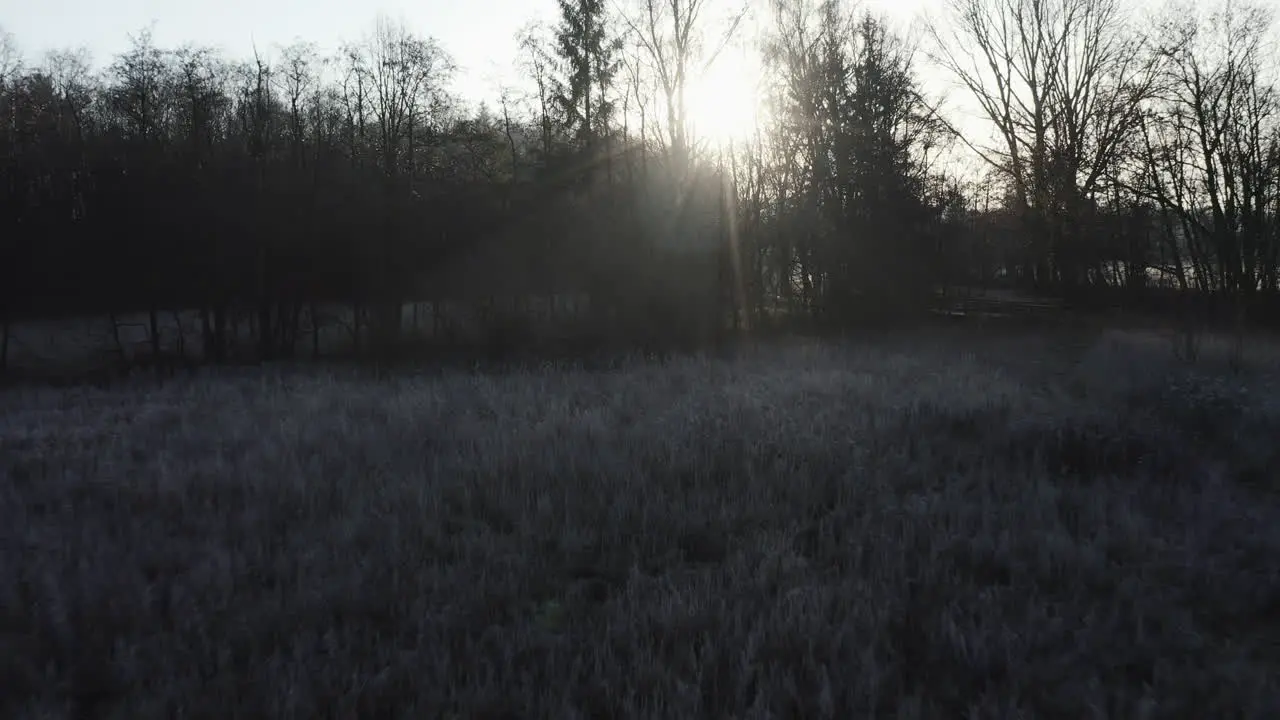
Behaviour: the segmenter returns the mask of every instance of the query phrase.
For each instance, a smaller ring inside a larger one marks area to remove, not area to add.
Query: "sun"
[[[761,117],[760,82],[761,72],[754,64],[734,54],[721,57],[690,85],[685,99],[693,137],[707,144],[710,149],[726,149],[730,144],[745,141],[755,133]]]

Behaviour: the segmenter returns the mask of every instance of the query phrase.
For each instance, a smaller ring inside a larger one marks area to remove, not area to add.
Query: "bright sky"
[[[266,54],[300,39],[317,44],[323,53],[335,50],[343,42],[359,40],[370,32],[379,13],[404,21],[412,33],[438,39],[460,66],[453,89],[471,104],[497,101],[501,88],[527,85],[516,68],[518,31],[533,19],[556,22],[557,0],[234,0],[0,0],[0,27],[13,34],[27,63],[38,63],[49,50],[86,48],[99,68],[129,47],[129,35],[151,26],[158,47],[175,48],[187,43],[221,49],[229,59],[249,59],[256,47]],[[755,53],[748,47],[762,27],[772,22],[769,0],[710,0],[707,16],[713,19],[728,17],[746,2],[754,6],[753,20],[742,27],[737,38],[743,46],[727,50],[708,76],[691,88],[703,101],[693,100],[692,112],[700,134],[721,142],[749,134],[753,89],[758,72]],[[924,10],[933,14],[944,9],[944,0],[861,0],[861,6],[887,18],[897,30],[907,31]],[[952,120],[962,127],[974,127],[975,119],[953,111],[965,105],[963,93],[948,92]],[[947,91],[947,82],[935,74],[926,74],[926,90],[935,95]],[[610,0],[627,8],[640,0]]]
[[[489,94],[478,86],[497,86],[497,72],[506,71],[516,53],[513,36],[526,21],[548,8],[554,8],[554,0],[383,0],[363,3],[352,0],[0,0],[0,23],[13,34],[28,60],[36,60],[49,49],[84,46],[91,50],[96,63],[105,64],[110,57],[128,47],[128,36],[154,23],[153,37],[160,47],[171,48],[188,42],[222,48],[230,58],[251,58],[255,43],[265,53],[299,39],[317,43],[324,50],[335,49],[342,41],[356,41],[371,30],[379,10],[394,18],[403,18],[414,33],[438,38],[466,71],[459,77],[459,90],[472,97]]]
[[[414,33],[437,38],[461,66],[456,89],[471,101],[496,97],[502,84],[518,80],[513,67],[518,52],[514,36],[527,21],[538,17],[555,20],[556,0],[376,0],[370,3],[353,0],[0,0],[0,25],[13,34],[28,61],[38,61],[48,50],[81,47],[89,48],[96,64],[102,65],[128,46],[128,36],[154,23],[154,37],[159,47],[172,48],[188,42],[221,48],[232,58],[250,58],[255,43],[263,52],[299,39],[317,43],[324,50],[336,48],[342,41],[356,40],[368,32],[380,10],[394,19],[403,18]],[[938,4],[941,0],[863,0],[863,6],[884,12],[904,26],[923,4]],[[741,6],[742,0],[712,0],[713,6],[722,11]],[[765,7],[763,0],[749,0]]]

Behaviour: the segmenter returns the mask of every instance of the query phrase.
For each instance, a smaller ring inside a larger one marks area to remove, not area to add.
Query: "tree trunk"
[[[213,356],[216,363],[222,363],[226,361],[227,357],[227,339],[226,335],[227,315],[225,305],[218,304],[213,308]]]
[[[0,373],[5,373],[8,369],[8,354],[10,345],[11,329],[11,314],[6,304],[0,311]]]
[[[294,359],[296,355],[297,338],[299,334],[302,302],[292,302],[282,303],[278,309],[278,319],[280,348],[284,356],[289,359]]]
[[[320,356],[319,338],[320,330],[318,307],[316,301],[311,301],[309,310],[312,329],[312,360],[318,360]]]
[[[257,326],[259,353],[259,360],[264,361],[274,360],[274,342],[272,310],[272,303],[264,298],[259,301]]]
[[[356,357],[361,357],[361,323],[363,311],[363,306],[358,300],[352,303],[353,314],[352,325],[352,332],[353,352]]]
[[[119,323],[114,311],[108,312],[112,335],[116,350],[122,360],[126,359],[124,353],[125,353],[119,330]]]
[[[156,306],[153,302],[149,309],[149,318],[150,346],[153,357],[158,358],[161,351],[160,345],[161,339],[158,318],[159,314]]]
[[[205,362],[210,363],[214,362],[214,336],[211,312],[208,306],[204,305],[200,311],[202,342],[202,348]]]
[[[185,363],[186,358],[185,349],[186,336],[184,327],[182,323],[180,311],[174,310],[173,315],[176,331],[176,351],[177,359]]]
[[[388,299],[379,303],[373,325],[376,349],[380,359],[389,362],[399,343],[403,318],[403,303],[397,299]]]

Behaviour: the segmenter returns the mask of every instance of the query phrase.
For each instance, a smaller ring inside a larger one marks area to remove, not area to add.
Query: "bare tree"
[[[1151,96],[1158,74],[1156,60],[1142,50],[1145,40],[1133,30],[1118,0],[951,0],[948,25],[930,24],[935,60],[966,87],[995,131],[999,145],[987,146],[958,133],[985,162],[1005,175],[1025,224],[1026,255],[1022,271],[1037,283],[1078,283],[1082,267],[1068,229],[1115,174],[1122,147],[1138,128],[1142,103]]]
[[[12,128],[10,90],[15,78],[21,67],[21,57],[12,34],[0,27],[0,145],[5,148],[5,168],[12,167],[15,150],[10,139]],[[6,273],[0,276],[0,283],[4,283],[9,289],[0,290],[0,372],[7,368],[8,362],[12,316],[11,283]],[[12,255],[16,248],[11,247],[15,241],[10,238],[0,242],[0,260]],[[11,268],[16,266],[11,257],[5,265]]]
[[[520,53],[518,62],[521,68],[531,78],[536,96],[533,100],[536,106],[536,120],[539,130],[540,148],[544,161],[551,156],[560,122],[560,114],[556,106],[555,91],[556,58],[551,48],[552,40],[549,27],[539,23],[530,23],[522,28],[517,35]]]
[[[707,70],[733,38],[747,12],[747,5],[722,19],[709,44],[707,40],[711,0],[638,0],[638,9],[624,14],[625,21],[648,62],[662,94],[665,108],[665,142],[669,158],[678,178],[687,173],[694,155],[687,101],[689,85]]]
[[[1266,41],[1275,18],[1260,5],[1222,3],[1206,13],[1188,4],[1170,5],[1161,28],[1160,56],[1165,60],[1165,91],[1150,106],[1144,122],[1145,155],[1131,190],[1158,205],[1164,220],[1163,234],[1182,285],[1229,297],[1239,320],[1246,304],[1259,292],[1276,290],[1277,212],[1280,208],[1280,94]]]
[[[627,86],[624,96],[623,120],[629,125],[624,126],[624,136],[635,138],[638,146],[642,171],[647,165],[649,144],[651,135],[650,124],[655,86],[652,77],[645,72],[641,52],[643,47],[632,47],[622,54],[622,62],[626,75]],[[631,110],[633,102],[637,113],[638,127],[634,136],[630,131],[629,123],[633,116]],[[627,166],[632,169],[633,163]]]
[[[150,30],[144,30],[131,38],[131,48],[116,59],[109,71],[115,81],[108,93],[109,104],[121,122],[126,138],[126,152],[130,169],[141,182],[141,188],[147,196],[133,198],[136,214],[131,218],[122,217],[123,222],[136,226],[130,230],[151,239],[163,213],[152,192],[164,182],[160,179],[162,150],[165,145],[172,108],[172,86],[168,54],[154,44]],[[160,273],[149,273],[146,282],[150,337],[154,354],[159,354],[161,349],[161,332],[159,320]],[[136,260],[154,268],[162,264],[159,254],[163,249],[157,245],[152,247],[142,247]]]
[[[395,247],[404,242],[407,229],[394,223],[402,213],[392,211],[397,205],[401,188],[414,192],[421,133],[429,131],[441,112],[445,83],[454,66],[451,59],[434,40],[415,37],[404,24],[383,16],[378,18],[372,36],[361,46],[363,71],[370,85],[371,116],[376,128],[376,140],[384,186],[384,201],[387,205],[375,263],[380,267],[382,298],[378,303],[377,336],[380,352],[389,354],[399,335],[406,282],[394,264]]]
[[[365,44],[366,60],[364,64],[372,84],[373,117],[377,127],[383,172],[394,175],[413,166],[414,132],[422,129],[428,112],[437,108],[445,81],[454,68],[451,59],[434,40],[414,37],[402,22],[395,22],[384,16],[378,19],[373,34]]]
[[[50,80],[59,102],[60,130],[68,140],[79,142],[83,140],[87,112],[94,101],[90,59],[87,49],[52,51],[45,56],[43,72]]]
[[[297,167],[301,167],[305,150],[304,146],[306,110],[307,100],[313,93],[319,81],[318,72],[321,61],[314,44],[306,42],[297,42],[281,49],[281,70],[277,78],[278,89],[287,108],[286,122],[289,139],[291,162]]]
[[[15,37],[0,25],[0,90],[2,90],[13,81],[22,70],[22,55],[17,45]]]

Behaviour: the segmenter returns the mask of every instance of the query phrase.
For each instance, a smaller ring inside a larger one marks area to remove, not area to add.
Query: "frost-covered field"
[[[1177,363],[1159,341],[1115,334],[1073,348],[1042,339],[977,343],[900,341],[867,348],[800,345],[753,350],[734,360],[684,359],[597,372],[561,368],[493,376],[442,374],[378,382],[344,375],[234,372],[110,389],[10,389],[0,395],[0,717],[827,718],[866,717],[1222,718],[1280,717],[1280,391],[1264,368],[1237,376]]]

